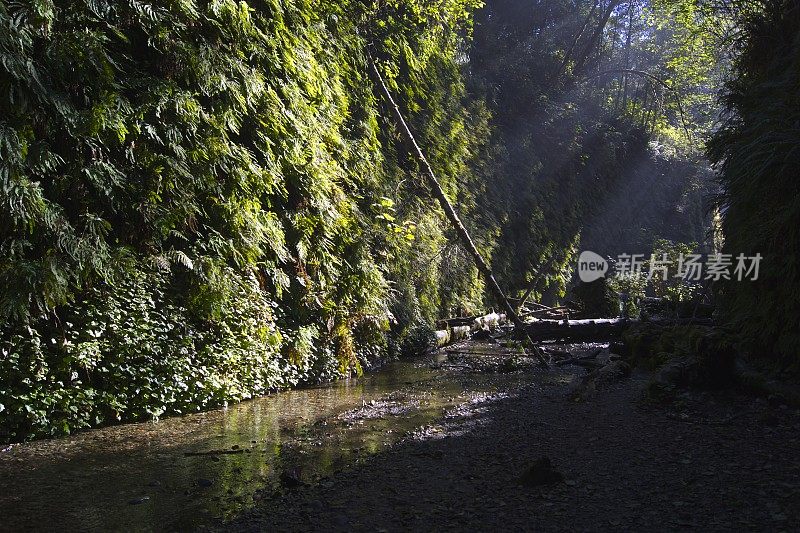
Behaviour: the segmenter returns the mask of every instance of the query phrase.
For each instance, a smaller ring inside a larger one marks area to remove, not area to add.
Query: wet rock
[[[632,369],[626,362],[619,360],[615,361],[612,361],[596,371],[596,381],[598,386],[603,386],[630,376]]]
[[[690,360],[680,359],[671,361],[662,367],[658,373],[657,378],[657,382],[668,384],[682,386],[687,385],[691,380],[691,375],[694,371],[694,367],[696,366],[696,362]]]
[[[319,500],[317,499],[313,499],[308,502],[308,507],[317,512],[323,510],[325,507],[323,503]]]
[[[430,450],[428,451],[421,451],[413,454],[416,456],[421,457],[426,457],[434,459],[443,459],[443,452],[440,450]]]
[[[761,426],[774,428],[780,426],[780,420],[777,416],[770,412],[767,412],[758,417],[757,421]]]
[[[779,407],[784,406],[788,404],[786,397],[779,393],[773,393],[768,396],[767,400],[769,404],[773,407]]]
[[[344,530],[349,530],[353,528],[348,517],[340,514],[341,515],[336,515],[333,519],[333,525],[337,528]]]
[[[551,461],[548,457],[541,457],[535,461],[533,465],[524,472],[519,481],[521,485],[529,487],[535,487],[539,486],[559,483],[564,481],[563,475],[553,468]]]

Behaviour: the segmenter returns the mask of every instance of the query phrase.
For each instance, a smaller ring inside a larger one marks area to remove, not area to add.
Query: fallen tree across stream
[[[633,322],[627,319],[596,319],[594,320],[538,320],[526,324],[526,331],[534,342],[549,341],[565,341],[570,342],[611,340],[620,337],[624,329]]]
[[[559,320],[537,320],[526,324],[526,331],[534,342],[566,342],[605,341],[620,338],[624,330],[631,325],[645,322],[650,324],[667,326],[672,325],[711,325],[712,321],[708,319],[676,319],[652,320],[646,321],[621,318],[613,319]]]
[[[665,319],[644,321],[636,319],[615,318],[611,319],[557,320],[543,319],[525,323],[525,331],[532,341],[536,343],[548,342],[563,343],[612,340],[620,338],[624,330],[631,325],[642,323],[666,326],[675,325],[712,325],[712,321],[708,319]],[[442,347],[453,342],[466,339],[476,332],[485,328],[490,330],[502,326],[506,321],[505,314],[491,313],[484,316],[459,319],[451,319],[440,322],[446,325],[445,329],[436,331],[436,346]]]

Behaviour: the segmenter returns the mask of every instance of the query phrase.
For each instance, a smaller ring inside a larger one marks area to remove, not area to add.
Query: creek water
[[[535,370],[506,373],[478,373],[433,368],[430,360],[398,361],[361,378],[283,392],[212,411],[146,423],[129,424],[89,431],[65,438],[37,441],[9,447],[0,453],[0,530],[190,530],[221,519],[227,519],[291,484],[323,482],[325,477],[387,448],[415,430],[435,423],[449,410],[500,392],[510,392],[543,378]]]

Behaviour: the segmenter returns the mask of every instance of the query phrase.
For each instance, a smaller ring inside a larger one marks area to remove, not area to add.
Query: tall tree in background
[[[692,125],[692,135],[703,136],[710,123],[711,99],[700,96],[713,93],[713,59],[692,27],[694,17],[658,2],[613,0],[582,2],[551,0],[534,5],[520,0],[493,0],[478,15],[470,58],[471,90],[491,103],[493,164],[485,180],[493,185],[488,190],[487,206],[501,235],[493,261],[502,283],[512,292],[525,292],[535,285],[534,295],[552,301],[562,297],[571,276],[574,255],[580,246],[609,254],[647,252],[659,236],[684,241],[702,241],[708,222],[701,200],[710,185],[708,168],[700,152],[688,141],[684,123]]]

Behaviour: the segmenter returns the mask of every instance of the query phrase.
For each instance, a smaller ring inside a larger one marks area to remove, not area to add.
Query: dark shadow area
[[[794,457],[800,441],[800,416],[796,410],[780,409],[729,392],[707,393],[695,398],[702,405],[714,404],[712,409],[677,418],[661,408],[646,407],[638,402],[645,379],[637,374],[630,382],[612,387],[584,403],[571,402],[566,386],[527,387],[517,395],[476,406],[389,450],[320,483],[270,500],[219,529],[234,531],[306,530],[319,529],[343,531],[456,530],[596,531],[611,530],[791,530],[800,526],[800,467]],[[525,485],[526,473],[541,457],[549,458],[554,470],[563,476],[563,480],[532,487]]]

